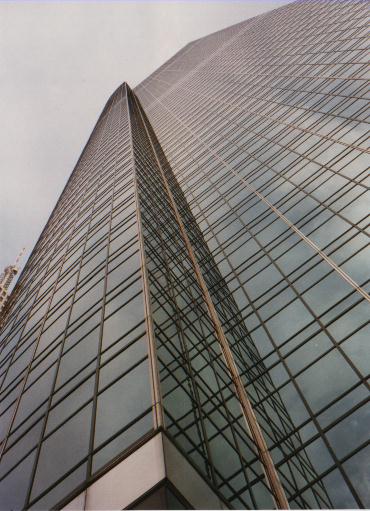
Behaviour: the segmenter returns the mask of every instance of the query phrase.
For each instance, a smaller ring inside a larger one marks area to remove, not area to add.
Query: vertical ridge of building
[[[129,86],[125,83],[126,102],[127,106],[130,140],[130,144],[134,170],[135,201],[138,220],[139,239],[141,267],[143,282],[143,287],[145,299],[145,318],[147,326],[150,366],[152,386],[152,390],[154,413],[153,415],[155,428],[160,428],[164,426],[162,399],[160,389],[159,376],[156,349],[155,344],[151,302],[150,297],[148,273],[146,263],[144,243],[142,222],[140,210],[138,184],[136,172],[136,167],[134,150],[133,145],[133,137],[131,125],[131,118],[132,114],[128,98],[130,91]]]

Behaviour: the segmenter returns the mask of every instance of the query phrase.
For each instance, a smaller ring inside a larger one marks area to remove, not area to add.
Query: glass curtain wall
[[[252,340],[248,350],[258,353],[245,366],[243,377],[259,391],[250,390],[261,427],[265,430],[271,453],[292,506],[319,505],[311,493],[319,486],[324,489],[333,507],[369,507],[369,386],[369,248],[368,225],[369,185],[368,164],[369,160],[368,59],[368,2],[352,1],[295,2],[189,44],[135,89],[214,259],[240,311],[240,325],[245,324]],[[221,300],[211,286],[215,305]],[[306,455],[310,463],[302,469]]]

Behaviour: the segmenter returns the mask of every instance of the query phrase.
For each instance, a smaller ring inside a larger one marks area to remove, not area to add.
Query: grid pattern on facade
[[[193,222],[192,242],[206,250],[206,246],[142,109],[124,84],[113,95],[104,109],[87,147],[34,251],[15,291],[6,326],[2,335],[2,380],[3,432],[0,487],[2,502],[11,509],[27,507],[49,508],[90,483],[99,471],[153,428],[151,387],[147,348],[148,314],[154,325],[165,427],[176,443],[224,498],[243,507],[273,507],[273,502],[256,447],[248,432],[205,300],[163,181],[171,178],[184,220]],[[27,294],[28,274],[35,278],[34,301],[28,314],[22,314],[22,294]],[[148,273],[151,309],[145,312],[143,292],[143,261]],[[33,268],[35,259],[46,270],[41,279]],[[158,172],[162,164],[166,166],[167,179]],[[56,231],[62,237],[49,245]],[[138,253],[145,249],[144,260]],[[140,231],[144,242],[140,248]]]
[[[299,489],[302,483],[317,478],[317,474],[311,463],[306,451],[302,448],[303,444],[302,438],[295,430],[292,420],[255,346],[250,337],[234,298],[227,286],[192,214],[181,189],[178,185],[170,167],[163,153],[159,148],[162,163],[164,167],[177,204],[181,211],[189,236],[190,241],[193,246],[208,288],[212,296],[214,304],[226,335],[243,382],[258,418],[258,422],[262,429],[269,448],[278,443],[283,451],[290,453],[286,465],[286,471],[280,470],[282,479],[285,483],[285,490],[289,496],[299,494]],[[322,484],[312,486],[312,491],[306,492],[305,496],[300,495],[296,497],[295,505],[305,508],[318,507],[331,507],[331,502]],[[242,504],[236,500],[233,504],[239,508]],[[290,456],[299,448],[295,456]],[[238,494],[243,493],[240,488]],[[254,486],[250,480],[249,485]]]
[[[183,452],[226,500],[243,507],[272,507],[274,502],[263,471],[258,451],[248,431],[202,290],[197,279],[165,186],[165,180],[171,179],[184,221],[193,223],[192,243],[206,251],[206,245],[151,128],[137,100],[124,84],[112,96],[99,119],[92,136],[45,229],[15,290],[2,337],[2,432],[0,487],[2,505],[11,508],[49,508],[85,487],[120,454],[153,429],[152,392],[148,359],[148,313],[154,327],[165,428]],[[149,281],[150,310],[145,310],[143,293],[146,277]],[[25,314],[23,295],[27,298],[29,285],[34,300]],[[41,278],[34,266],[37,262],[44,271]],[[158,172],[162,164],[166,169],[166,177]],[[35,284],[28,284],[28,275],[33,277]],[[207,251],[212,267],[216,264]],[[227,284],[219,282],[220,289]]]
[[[159,365],[159,370],[166,429],[176,443],[232,504],[237,491],[242,489],[239,499],[241,507],[271,507],[273,503],[264,479],[256,448],[246,429],[227,366],[223,359],[215,330],[208,312],[204,297],[193,270],[191,261],[161,176],[156,159],[160,154],[160,149],[153,133],[149,136],[149,126],[144,124],[144,113],[139,110],[132,97],[134,150],[137,171],[141,214],[152,303],[152,312]],[[205,244],[200,235],[196,243]]]
[[[190,43],[137,88],[138,99],[124,83],[110,98],[6,306],[4,326],[0,336],[0,501],[9,509],[54,507],[85,487],[159,427],[164,427],[176,445],[223,499],[236,508],[272,508],[277,495],[266,472],[268,465],[248,424],[232,368],[222,343],[226,342],[245,393],[251,404],[284,494],[293,508],[369,507],[370,497],[366,476],[369,412],[367,338],[368,316],[368,162],[366,64],[366,2],[358,1],[297,2]]]
[[[323,2],[295,2],[248,22],[185,76],[182,54],[172,61],[168,69],[147,78],[136,90],[221,272],[231,291],[261,357],[245,377],[262,386],[270,375],[274,388],[271,395],[256,395],[256,410],[267,405],[275,395],[289,414],[288,427],[280,430],[270,444],[271,452],[291,500],[306,498],[316,483],[322,484],[334,507],[369,507],[370,497],[366,477],[369,442],[368,372],[369,263],[368,220],[368,90],[367,86],[368,6],[366,2]],[[310,478],[304,477],[295,469],[299,490],[292,494],[290,461],[307,454],[314,469]],[[269,415],[275,423],[276,411],[269,407]],[[284,439],[294,447],[286,449]],[[263,413],[258,419],[264,425]]]
[[[127,110],[124,92],[122,87],[111,99],[100,118],[91,138],[30,259],[18,285],[9,323],[2,336],[1,369],[1,406],[2,446],[0,501],[7,509],[19,509],[25,506],[49,508],[91,477],[105,464],[153,428],[151,395],[148,370],[146,332],[144,313],[132,161],[129,140]]]

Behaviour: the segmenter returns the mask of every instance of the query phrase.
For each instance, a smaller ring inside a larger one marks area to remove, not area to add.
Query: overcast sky
[[[25,246],[24,264],[48,218],[108,97],[119,84],[126,80],[132,88],[190,41],[284,4],[290,1],[190,1],[128,1],[94,2],[80,1],[38,2],[26,1],[0,2],[0,168],[1,176],[0,199],[0,273],[4,266],[13,263],[20,249]]]

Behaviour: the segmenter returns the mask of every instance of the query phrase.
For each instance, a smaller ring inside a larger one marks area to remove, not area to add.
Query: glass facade
[[[121,87],[104,109],[84,152],[29,260],[15,291],[13,302],[2,337],[2,449],[0,495],[1,509],[50,508],[76,488],[87,481],[118,454],[153,429],[151,390],[148,367],[148,357],[136,204],[125,89]]]
[[[370,506],[369,467],[368,317],[369,313],[368,169],[366,59],[366,18],[369,5],[361,1],[295,2],[188,44],[133,91],[124,83],[110,98],[6,306],[0,341],[0,509],[51,509],[75,496],[157,431],[162,430],[221,499],[236,509],[303,508],[364,508]],[[132,508],[172,501],[181,510],[187,501],[166,483]]]
[[[135,88],[224,281],[237,307],[222,319],[227,330],[238,324],[244,340],[246,327],[252,341],[248,343],[249,356],[239,365],[257,417],[291,507],[370,507],[368,450],[369,446],[369,266],[370,256],[368,232],[369,195],[368,31],[369,3],[360,1],[298,1],[191,43]],[[209,271],[205,268],[215,306],[223,301]]]

